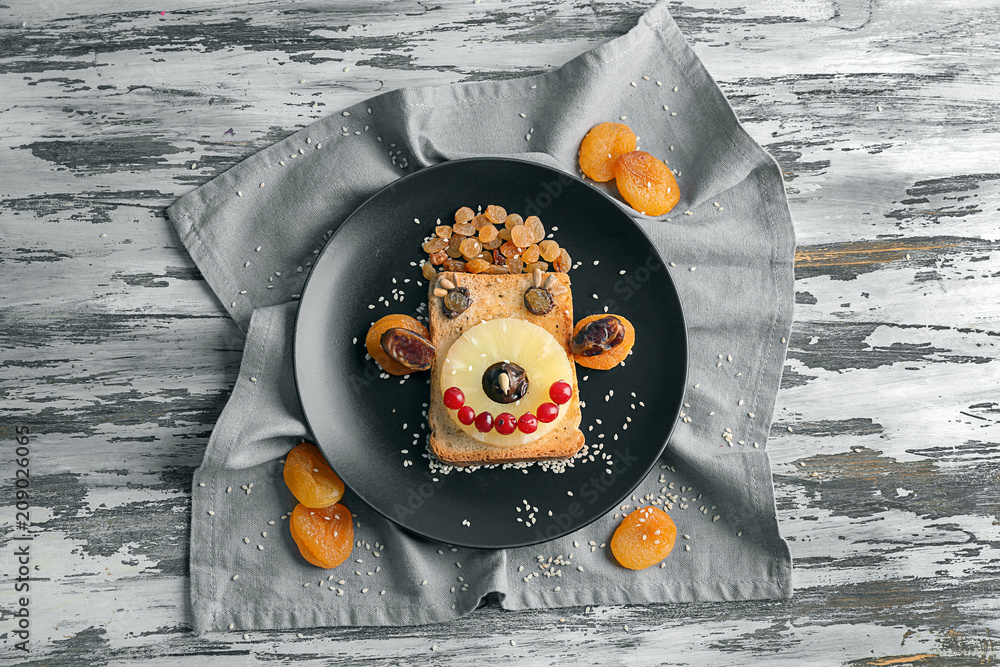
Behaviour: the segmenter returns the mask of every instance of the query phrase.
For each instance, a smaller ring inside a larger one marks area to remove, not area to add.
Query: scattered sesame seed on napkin
[[[196,632],[339,625],[409,625],[449,620],[473,611],[487,593],[496,592],[506,609],[783,598],[791,596],[791,558],[778,530],[766,443],[792,316],[794,234],[778,165],[741,127],[729,105],[668,14],[666,1],[650,7],[631,31],[547,73],[531,78],[390,91],[333,115],[260,152],[188,194],[168,209],[169,218],[217,297],[247,336],[240,374],[194,478],[190,561],[193,626]],[[656,219],[631,212],[670,265],[689,322],[690,374],[685,409],[661,462],[620,509],[571,535],[533,547],[494,551],[456,548],[411,536],[348,492],[342,502],[355,513],[357,542],[350,560],[330,572],[301,559],[286,524],[295,501],[281,479],[282,457],[302,439],[309,439],[293,381],[291,343],[296,301],[312,262],[333,229],[374,192],[407,173],[444,160],[487,155],[535,160],[576,174],[579,141],[594,124],[627,116],[643,147],[677,168],[682,200],[671,213]],[[654,498],[666,505],[682,532],[671,555],[659,566],[636,573],[616,565],[607,544],[623,513]]]

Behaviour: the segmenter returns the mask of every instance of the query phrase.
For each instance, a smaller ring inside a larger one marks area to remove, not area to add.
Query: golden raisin
[[[501,245],[499,249],[502,254],[506,257],[512,257],[521,255],[522,251],[518,246],[511,241],[508,241]]]
[[[496,275],[504,274],[508,274],[509,272],[508,268],[504,265],[490,264],[485,273]]]
[[[534,243],[534,233],[530,228],[525,225],[517,225],[511,229],[511,240],[517,247],[524,248]]]
[[[635,570],[641,570],[653,565],[667,557],[673,548],[676,538],[676,525],[664,511],[654,506],[649,506],[634,511],[624,518],[614,533],[610,544],[612,552],[618,562],[624,567]]]
[[[448,258],[447,254],[443,251],[440,251],[433,253],[429,256],[429,260],[432,265],[437,266],[441,265]]]
[[[335,504],[325,508],[309,508],[299,503],[294,509],[289,520],[290,532],[304,559],[316,566],[328,569],[337,567],[349,558],[354,546],[353,520],[350,511],[342,505]]]
[[[526,273],[533,273],[537,269],[544,273],[548,271],[548,264],[543,261],[537,261],[529,264],[525,264],[524,271]]]
[[[459,248],[462,254],[467,260],[472,258],[479,254],[482,250],[482,244],[477,239],[470,237],[462,241]]]
[[[637,141],[636,135],[627,125],[616,123],[606,122],[598,125],[591,129],[582,142],[579,154],[579,166],[586,176],[598,182],[606,182],[616,177],[615,162],[621,155],[635,150]]]
[[[510,273],[515,274],[519,274],[523,272],[524,265],[523,261],[519,255],[507,257],[505,263]]]
[[[466,272],[466,263],[462,260],[450,258],[443,263],[442,268],[447,271],[458,272]]]
[[[510,213],[506,218],[504,222],[505,227],[509,229],[517,225],[525,223],[523,219],[520,215],[515,213]]]
[[[472,236],[476,233],[477,229],[473,224],[469,223],[459,223],[454,225],[453,230],[455,234],[468,237]]]
[[[623,199],[634,209],[646,215],[655,216],[664,214],[671,210],[679,200],[680,195],[678,186],[673,174],[666,164],[645,151],[633,151],[621,156],[615,165],[616,184]]]
[[[560,255],[560,249],[557,243],[552,240],[541,241],[539,245],[539,250],[543,259],[549,262],[555,261]]]
[[[525,222],[525,226],[532,230],[533,234],[533,243],[539,243],[545,239],[545,229],[540,219],[536,216],[529,216]]]
[[[455,234],[449,240],[449,245],[445,252],[450,258],[457,258],[461,257],[460,244],[467,237]]]
[[[480,229],[484,226],[488,224],[492,224],[490,219],[484,214],[479,214],[473,218],[472,223],[476,230]]]
[[[499,233],[499,237],[505,242],[511,240],[511,236],[510,229],[505,227],[505,228],[500,229]]]
[[[435,232],[436,236],[445,239],[450,239],[453,233],[452,227],[449,225],[440,225],[435,227]]]
[[[320,450],[313,444],[303,442],[292,449],[286,456],[283,471],[283,478],[289,489],[300,503],[310,508],[320,508],[332,505],[342,498],[344,491],[344,484],[329,466]]]
[[[499,237],[499,233],[496,227],[492,224],[487,224],[480,228],[478,236],[481,242],[486,243],[490,242]]]
[[[436,271],[433,265],[429,262],[427,262],[422,265],[421,270],[422,274],[425,279],[430,280],[436,275]]]
[[[487,250],[494,250],[500,247],[504,242],[498,235],[492,240],[487,242],[483,242],[483,248]]]
[[[538,261],[540,252],[539,251],[539,246],[534,243],[525,248],[522,254],[522,259],[527,263],[532,263]]]
[[[572,268],[572,261],[569,254],[565,248],[561,248],[559,257],[553,261],[553,269],[556,271],[566,273]]]
[[[471,208],[467,207],[462,207],[456,212],[455,217],[455,223],[464,223],[470,221],[475,216],[475,212]]]
[[[491,263],[477,256],[476,258],[472,259],[466,263],[466,270],[471,273],[481,273],[487,270]]]
[[[448,242],[445,238],[435,237],[425,242],[422,247],[424,251],[430,254],[444,250],[448,246]]]
[[[506,210],[502,207],[497,205],[489,205],[486,210],[485,214],[493,224],[500,224],[504,222],[507,216]]]

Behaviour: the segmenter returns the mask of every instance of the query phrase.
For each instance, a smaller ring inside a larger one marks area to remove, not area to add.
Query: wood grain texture
[[[798,238],[796,316],[770,447],[781,525],[796,561],[796,596],[785,602],[621,607],[506,613],[492,599],[471,616],[442,627],[324,629],[195,637],[189,633],[186,568],[191,476],[236,376],[243,343],[163,217],[164,206],[255,151],[341,107],[394,87],[504,78],[543,71],[629,29],[647,3],[546,0],[304,2],[175,0],[126,12],[113,0],[51,1],[0,7],[0,147],[4,175],[0,188],[0,440],[4,446],[0,526],[2,664],[71,665],[177,664],[180,656],[225,664],[375,663],[453,665],[516,660],[524,664],[705,664],[997,665],[1000,490],[1000,354],[1000,225],[998,17],[994,3],[972,1],[694,0],[672,3],[671,12],[751,133],[781,163]],[[31,426],[35,589],[32,601],[32,653],[26,657],[12,649],[13,496],[10,445],[16,424]]]

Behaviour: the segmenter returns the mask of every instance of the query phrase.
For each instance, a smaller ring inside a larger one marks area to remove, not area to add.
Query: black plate
[[[667,270],[645,233],[608,196],[571,175],[520,160],[475,158],[442,163],[405,176],[374,195],[340,226],[316,261],[301,298],[295,330],[295,377],[305,416],[320,448],[351,490],[384,515],[417,534],[454,545],[485,548],[524,546],[559,537],[585,526],[624,501],[658,460],[677,418],[683,398],[687,361],[686,331],[678,295]],[[608,309],[629,318],[637,332],[637,343],[625,366],[599,372],[577,367],[584,407],[582,428],[590,445],[601,442],[614,461],[610,476],[602,459],[578,463],[560,474],[540,469],[481,469],[471,473],[432,474],[425,457],[426,420],[421,414],[429,400],[428,374],[414,374],[401,385],[400,378],[381,379],[374,361],[365,361],[364,337],[372,322],[389,313],[413,314],[428,295],[417,264],[425,256],[420,247],[438,218],[448,223],[459,206],[497,204],[522,215],[539,214],[547,230],[580,266],[572,271],[575,319]],[[538,508],[534,525],[516,521],[527,517],[523,500]],[[392,299],[393,288],[404,290],[403,302]],[[414,447],[413,433],[421,434]]]

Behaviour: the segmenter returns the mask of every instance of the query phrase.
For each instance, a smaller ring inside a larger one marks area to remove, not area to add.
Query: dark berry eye
[[[552,311],[555,305],[555,301],[551,293],[546,289],[542,287],[529,287],[524,294],[524,304],[528,311],[536,315],[544,315]]]

